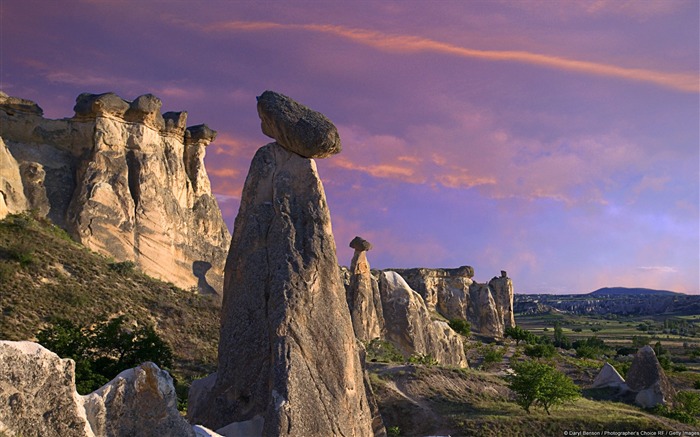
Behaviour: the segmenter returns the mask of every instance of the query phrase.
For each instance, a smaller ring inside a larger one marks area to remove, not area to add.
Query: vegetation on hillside
[[[74,241],[61,229],[44,220],[27,213],[9,216],[0,222],[0,336],[4,340],[37,340],[37,334],[59,319],[69,320],[74,326],[85,327],[122,317],[125,325],[151,328],[173,352],[172,372],[181,385],[178,390],[181,397],[185,394],[188,381],[211,373],[215,368],[219,323],[219,310],[217,302],[210,297],[183,290],[169,283],[150,278],[142,273],[130,262],[118,262],[90,251]]]

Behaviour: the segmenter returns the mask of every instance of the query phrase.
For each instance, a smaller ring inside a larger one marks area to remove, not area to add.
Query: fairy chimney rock
[[[314,161],[288,149],[299,146],[310,147],[310,156],[327,156],[329,149],[317,140],[336,130],[329,121],[317,126],[306,119],[323,121],[328,119],[276,93],[266,92],[257,100],[264,131],[279,141],[261,147],[254,156],[244,186],[226,265],[217,374],[193,385],[188,410],[189,420],[215,430],[236,423],[258,423],[261,436],[341,435],[349,436],[372,436],[372,416],[363,380],[363,370],[338,268],[335,245],[326,197]]]

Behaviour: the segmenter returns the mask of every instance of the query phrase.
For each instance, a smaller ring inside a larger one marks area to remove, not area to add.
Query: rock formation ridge
[[[148,274],[174,283],[184,288],[197,287],[203,293],[221,292],[224,262],[230,237],[211,189],[203,161],[206,147],[217,134],[205,125],[186,127],[187,112],[160,112],[162,101],[149,93],[129,102],[112,93],[98,94],[82,94],[76,98],[74,117],[56,120],[43,118],[43,111],[33,102],[0,94],[0,218],[7,214],[32,209],[68,231],[74,239],[92,249],[121,261],[132,260]]]

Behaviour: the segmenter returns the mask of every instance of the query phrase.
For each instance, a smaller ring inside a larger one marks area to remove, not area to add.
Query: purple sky
[[[483,1],[368,2],[100,1],[0,0],[0,88],[8,94],[37,101],[49,118],[69,117],[77,94],[113,91],[129,100],[150,92],[163,99],[163,111],[188,110],[190,124],[206,123],[220,134],[209,148],[206,163],[226,220],[232,226],[245,176],[255,149],[270,141],[260,130],[254,97],[271,88],[327,115],[339,128],[344,149],[340,155],[317,161],[329,201],[340,263],[350,263],[349,241],[358,234],[375,244],[368,257],[373,268],[475,266],[477,281],[487,281],[504,269],[513,278],[516,292],[584,293],[605,286],[650,287],[698,294],[700,255],[700,3],[696,1]]]

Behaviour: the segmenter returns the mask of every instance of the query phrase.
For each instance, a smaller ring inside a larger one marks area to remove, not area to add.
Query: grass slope
[[[0,340],[35,340],[35,334],[54,318],[66,318],[82,326],[124,314],[132,324],[150,324],[172,348],[176,358],[172,372],[181,383],[209,373],[215,368],[218,338],[219,310],[215,301],[210,298],[177,288],[172,284],[153,279],[124,263],[119,263],[90,251],[74,241],[61,229],[45,221],[24,214],[0,220]]]

